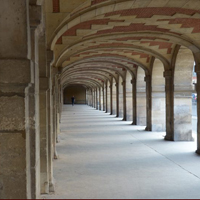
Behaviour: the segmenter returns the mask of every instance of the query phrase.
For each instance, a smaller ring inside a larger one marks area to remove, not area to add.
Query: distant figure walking
[[[75,98],[73,95],[71,99],[72,101],[72,106],[74,106]]]

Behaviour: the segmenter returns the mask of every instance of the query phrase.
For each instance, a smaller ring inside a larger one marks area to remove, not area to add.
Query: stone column
[[[56,150],[57,134],[57,107],[56,102],[57,104],[57,99],[56,88],[57,80],[56,76],[58,72],[58,69],[54,67],[52,67],[52,72],[51,70],[52,76],[52,94],[53,102],[52,100],[53,106],[53,121],[52,125],[53,129],[53,143],[54,155],[54,159],[57,159],[58,157],[57,150]]]
[[[165,85],[166,101],[166,133],[165,140],[169,140],[172,141],[174,140],[174,85],[173,72],[170,70],[164,72],[165,81]]]
[[[46,50],[46,48],[45,35],[40,39],[39,48],[39,58],[38,62],[39,66],[39,92],[40,118],[40,182],[41,192],[42,194],[46,193],[45,194],[49,193],[49,160],[48,162],[49,157],[48,152],[49,154],[49,150],[48,141],[49,143],[48,117],[49,113],[48,112],[48,99],[47,92],[49,89],[49,84],[47,74]]]
[[[151,77],[152,76],[148,75],[145,77],[146,87],[146,114],[147,112],[146,119],[146,125],[147,125],[145,129],[147,131],[151,131],[152,129],[151,113],[152,109],[152,90]]]
[[[114,114],[113,113],[113,102],[112,95],[113,97],[112,84],[113,84],[112,81],[109,87],[110,87],[110,115]]]
[[[88,96],[89,106],[93,107],[92,106],[92,89],[89,89],[88,94]]]
[[[106,88],[105,93],[105,101],[106,99],[105,104],[105,113],[109,112],[108,111],[108,106],[107,95],[108,97],[107,92],[108,92],[107,89],[107,82],[105,85],[105,90]]]
[[[99,87],[99,110],[101,110],[101,87]]]
[[[119,86],[117,81],[115,85],[116,87],[116,117],[119,117]]]
[[[95,98],[94,91],[92,88],[92,107],[95,107],[95,103],[94,98]]]
[[[0,116],[0,164],[1,168],[0,185],[0,197],[3,199],[22,199],[31,198],[31,152],[32,148],[30,147],[31,141],[32,143],[30,134],[31,130],[27,127],[30,125],[34,128],[35,122],[33,118],[29,118],[30,107],[33,103],[29,101],[28,96],[31,92],[34,97],[34,92],[29,84],[31,89],[28,90],[28,86],[31,78],[30,61],[25,59],[9,59],[0,59],[0,111],[1,109]]]
[[[132,114],[133,120],[132,125],[137,125],[137,98],[136,93],[137,95],[136,88],[136,78],[134,77],[131,82],[132,84]]]
[[[39,197],[41,191],[40,178],[40,145],[41,147],[40,140],[40,115],[39,110],[40,106],[39,95],[39,85],[40,81],[39,76],[39,70],[41,63],[40,61],[44,59],[42,57],[40,54],[40,48],[39,44],[41,37],[44,33],[42,27],[44,27],[44,24],[40,24],[40,26],[38,26],[41,19],[42,18],[41,13],[41,7],[33,4],[31,4],[30,6],[29,4],[30,27],[30,41],[31,55],[30,53],[31,58],[32,78],[32,84],[27,88],[26,89],[26,97],[28,101],[29,106],[29,110],[26,114],[29,119],[35,119],[30,123],[32,123],[32,127],[30,124],[27,126],[27,131],[29,131],[30,135],[30,143],[31,165],[31,197],[32,199],[36,198],[40,198]],[[45,65],[45,60],[44,63]]]
[[[200,63],[196,63],[195,68],[195,70],[197,78],[196,88],[197,96],[197,148],[196,153],[199,154],[200,154]]]
[[[94,88],[93,91],[93,97],[94,101],[93,99],[94,103],[93,107],[96,108],[96,93]]]
[[[87,105],[91,106],[91,98],[90,91],[91,90],[87,89]]]
[[[88,100],[88,89],[86,89],[86,105],[89,105]]]
[[[98,88],[95,89],[96,95],[96,110],[98,110]]]
[[[19,0],[16,5],[10,0],[1,2],[0,10],[1,16],[1,22],[6,31],[0,31],[0,39],[1,53],[0,58],[0,139],[0,191],[0,199],[23,199],[38,198],[40,190],[39,181],[40,164],[39,159],[39,147],[38,116],[37,88],[35,88],[35,80],[38,78],[35,67],[35,57],[33,51],[33,47],[35,43],[31,36],[35,35],[34,31],[40,21],[40,7],[33,5],[29,7],[27,1]],[[32,29],[32,35],[30,32],[30,25]],[[13,42],[12,38],[18,38]],[[34,10],[34,14],[31,12]]]
[[[56,114],[57,112],[56,117],[57,115],[56,125],[57,129],[56,130],[56,136],[57,134],[56,140],[57,144],[59,142],[58,137],[58,136],[60,133],[60,122],[61,112],[60,107],[61,109],[60,100],[60,94],[61,96],[60,91],[61,86],[60,79],[60,70],[59,70],[57,75],[56,76]]]
[[[49,50],[47,52],[47,70],[48,84],[49,86],[47,92],[47,104],[48,122],[48,156],[49,174],[49,190],[50,192],[54,192],[54,186],[53,169],[53,107],[52,90],[52,79],[51,68],[50,64],[53,59],[53,51]]]
[[[103,93],[103,111],[105,111],[105,88],[103,84],[102,93]],[[105,84],[105,83],[104,83]]]
[[[126,81],[124,81],[122,82],[123,88],[123,121],[126,121],[127,120],[126,115]]]

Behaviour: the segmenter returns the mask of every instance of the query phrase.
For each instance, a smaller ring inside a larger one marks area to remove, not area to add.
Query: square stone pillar
[[[49,145],[48,146],[49,138],[49,132],[48,127],[49,129],[48,122],[49,111],[48,108],[48,92],[49,86],[48,81],[49,81],[47,77],[40,77],[40,91],[39,95],[40,101],[40,139],[40,175],[41,193],[44,194],[48,194],[49,192],[49,160],[48,162],[49,157],[48,152],[49,154],[49,149],[48,151]]]
[[[136,92],[137,94],[136,89],[136,78],[134,78],[136,77],[132,78],[131,85],[132,83],[132,121],[133,119],[132,125],[137,125],[137,99]]]
[[[174,139],[174,83],[173,72],[170,70],[164,72],[165,84],[166,102],[166,133],[165,140],[168,140],[173,141]]]
[[[99,87],[99,110],[101,110],[101,95],[102,97],[101,92],[101,87]]]
[[[96,110],[98,110],[98,88],[95,89],[96,97]]]
[[[195,70],[197,77],[196,89],[197,95],[197,148],[196,153],[199,154],[200,154],[200,63],[197,63],[196,61]],[[199,57],[198,58],[199,60]]]
[[[103,95],[103,111],[107,110],[106,109],[106,104],[105,95],[106,97],[105,92],[105,84],[104,82],[102,91]]]
[[[53,51],[49,50],[46,51],[47,65],[47,73],[49,89],[47,91],[47,104],[48,122],[48,159],[49,177],[49,190],[50,192],[54,192],[55,188],[54,187],[53,168],[53,157],[54,159],[53,151],[54,153],[53,144],[53,105],[52,88],[52,79],[51,68],[50,64],[53,59]]]
[[[147,131],[151,131],[152,129],[151,113],[152,109],[152,84],[151,84],[152,82],[151,77],[150,75],[146,75],[144,80],[146,83],[146,114],[147,112],[146,117],[146,126],[145,130]]]
[[[119,117],[119,84],[117,81],[115,85],[116,89],[116,117]]]
[[[123,90],[123,121],[126,121],[127,119],[126,105],[126,81],[124,81],[122,82]]]
[[[52,114],[53,121],[52,125],[53,129],[53,143],[54,155],[54,159],[57,159],[58,157],[57,151],[56,148],[56,142],[58,141],[57,130],[57,116],[58,118],[57,113],[57,80],[56,76],[58,71],[57,72],[57,68],[53,67],[52,68],[52,72],[51,70],[52,76],[52,100],[53,110]]]
[[[107,83],[105,83],[105,113],[109,112],[108,111],[108,103],[107,99],[108,95],[107,94],[108,92],[107,87]]]
[[[116,115],[117,111],[117,100],[116,97],[117,99],[116,94],[117,96],[116,91],[116,83],[115,79],[112,80],[114,80],[112,84],[112,114],[115,115]]]
[[[112,84],[113,84],[112,81],[109,87],[110,87],[110,115],[114,114],[113,113],[113,97],[112,99],[113,95]]]
[[[31,144],[36,145],[33,143],[31,134],[36,134],[31,132],[35,127],[35,118],[29,117],[29,113],[33,104],[29,101],[28,96],[31,93],[34,97],[34,90],[32,91],[28,90],[31,77],[29,76],[31,75],[30,60],[22,59],[0,59],[0,167],[0,199],[22,199],[31,198],[31,168],[33,160],[31,159],[32,147]],[[33,148],[35,150],[35,146]]]
[[[40,142],[39,141],[38,104],[37,69],[35,66],[35,49],[33,48],[36,44],[34,39],[35,35],[35,29],[40,22],[41,14],[41,8],[32,2],[29,6],[29,1],[19,0],[15,4],[13,0],[1,1],[0,11],[1,15],[1,25],[8,31],[0,31],[0,44],[1,48],[0,69],[0,136],[0,198],[5,199],[23,199],[38,198],[40,190],[39,177],[40,168],[39,151]]]

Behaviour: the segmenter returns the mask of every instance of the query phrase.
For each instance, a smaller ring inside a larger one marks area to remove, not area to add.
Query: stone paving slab
[[[195,154],[196,142],[172,142],[164,140],[165,132],[145,132],[143,126],[134,126],[129,122],[125,122],[121,119],[102,111],[98,111],[86,105],[64,105],[61,123],[61,132],[57,146],[57,150],[59,155],[59,159],[54,161],[54,176],[56,184],[56,193],[44,196],[41,198],[56,199],[175,199],[200,199],[200,156]]]

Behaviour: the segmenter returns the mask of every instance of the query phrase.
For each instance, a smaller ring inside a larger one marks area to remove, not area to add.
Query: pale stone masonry
[[[0,8],[0,116],[0,199],[7,199],[18,198],[25,199],[39,199],[41,194],[48,194],[55,191],[55,183],[53,173],[53,160],[59,158],[56,147],[59,140],[61,115],[66,88],[80,86],[84,89],[84,99],[77,99],[77,102],[83,102],[92,107],[128,121],[132,124],[145,126],[146,131],[160,131],[165,132],[165,140],[172,141],[193,141],[192,130],[192,93],[197,93],[197,146],[196,153],[200,154],[200,119],[199,115],[200,97],[200,7],[200,0],[168,0],[164,1],[156,0],[78,0],[74,1],[58,0],[2,0]],[[192,81],[193,67],[197,76],[197,82],[194,87]]]

